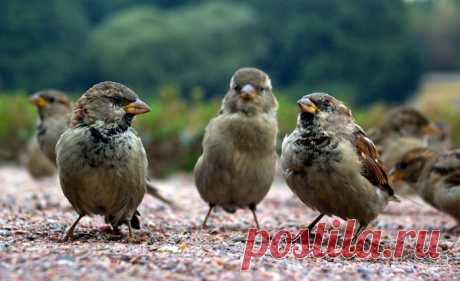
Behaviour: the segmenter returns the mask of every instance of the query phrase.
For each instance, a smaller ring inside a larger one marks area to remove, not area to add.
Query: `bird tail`
[[[131,224],[132,228],[136,229],[140,229],[140,223],[139,216],[140,218],[140,214],[136,209],[136,211],[131,220]]]
[[[147,180],[146,181],[146,192],[150,195],[161,201],[166,204],[170,206],[174,206],[175,204],[170,200],[161,195],[158,190],[152,183]]]
[[[230,207],[222,207],[226,212],[231,213],[232,213],[232,214],[236,212],[236,208]]]

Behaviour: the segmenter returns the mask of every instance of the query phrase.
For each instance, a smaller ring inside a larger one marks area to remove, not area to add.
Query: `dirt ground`
[[[279,261],[268,254],[252,262],[250,271],[244,272],[240,271],[247,229],[253,226],[252,214],[247,210],[240,210],[235,214],[228,214],[222,211],[214,212],[210,218],[208,228],[203,230],[200,226],[208,206],[201,200],[189,175],[179,175],[163,181],[155,181],[161,192],[178,203],[181,209],[172,209],[147,195],[140,208],[143,229],[135,232],[137,243],[128,243],[126,236],[120,238],[109,233],[101,218],[84,218],[76,229],[77,241],[63,243],[59,242],[65,230],[76,217],[62,193],[55,177],[37,181],[31,179],[25,170],[17,167],[3,166],[0,170],[0,280],[235,280],[338,280],[345,279],[368,280],[460,280],[460,243],[457,236],[447,232],[447,228],[454,226],[454,220],[438,212],[414,197],[399,203],[391,203],[370,228],[383,230],[383,245],[394,245],[396,231],[404,229],[441,229],[442,234],[439,246],[440,256],[437,260],[417,259],[410,248],[399,260],[383,258],[367,260],[336,258],[318,258],[308,257],[299,261],[291,255]],[[297,232],[299,227],[307,225],[317,214],[300,203],[280,179],[274,185],[265,200],[259,205],[258,214],[262,227],[272,233],[282,228]],[[325,218],[324,222],[331,222],[332,218]]]

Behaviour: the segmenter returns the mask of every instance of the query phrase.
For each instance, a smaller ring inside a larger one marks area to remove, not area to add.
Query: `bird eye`
[[[241,87],[239,85],[235,85],[234,88],[235,91],[240,91],[241,89]]]
[[[50,103],[54,103],[55,99],[54,97],[47,97],[46,100]]]
[[[124,101],[124,99],[120,97],[116,96],[113,96],[109,97],[111,100],[113,104],[118,105],[122,105]]]
[[[397,169],[402,170],[403,170],[407,169],[408,165],[409,164],[405,162],[401,162],[397,165]]]

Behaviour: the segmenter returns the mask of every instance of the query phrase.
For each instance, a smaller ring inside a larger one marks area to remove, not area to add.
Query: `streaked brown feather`
[[[379,155],[374,144],[360,128],[355,132],[354,137],[354,143],[358,154],[362,163],[362,167],[361,174],[373,184],[389,194],[390,196],[394,196],[394,192],[389,183],[388,177],[385,169],[379,159]]]

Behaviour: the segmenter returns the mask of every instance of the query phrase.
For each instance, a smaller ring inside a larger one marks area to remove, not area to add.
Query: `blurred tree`
[[[283,1],[251,0],[246,2],[254,6],[259,19],[258,30],[265,38],[265,45],[269,47],[269,55],[260,60],[260,64],[272,74],[280,87],[297,89],[295,91],[297,96],[313,90],[330,91],[335,94],[361,104],[380,99],[401,100],[415,88],[420,71],[418,54],[407,39],[406,24],[406,10],[404,2],[399,0],[384,1],[370,0],[345,1],[337,0],[324,1],[306,0],[291,0],[288,5]]]
[[[139,89],[156,89],[165,85],[174,85],[189,89],[201,84],[209,92],[219,91],[220,96],[226,90],[229,77],[237,67],[254,64],[258,54],[264,52],[264,46],[257,43],[257,39],[253,32],[254,24],[252,12],[247,6],[223,3],[206,3],[195,6],[187,6],[170,12],[149,7],[138,7],[121,12],[110,18],[94,31],[91,37],[92,46],[91,50],[105,78],[124,81]]]
[[[0,88],[34,90],[45,87],[52,87],[70,89],[83,84],[75,77],[83,77],[82,70],[86,62],[84,49],[86,42],[86,33],[88,29],[88,25],[80,5],[77,1],[71,1],[49,0],[25,2],[12,0],[1,0],[0,8]]]
[[[428,71],[432,70],[439,71],[458,71],[460,68],[460,9],[460,1],[456,0],[420,0],[407,3],[410,9],[411,21],[411,27],[413,35],[418,43],[419,48],[424,59],[425,66]]]

